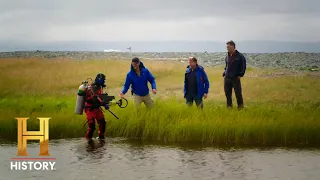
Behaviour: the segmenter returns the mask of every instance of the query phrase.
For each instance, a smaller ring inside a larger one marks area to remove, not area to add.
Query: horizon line
[[[320,40],[307,41],[297,40],[263,40],[259,39],[255,40],[240,40],[232,39],[231,37],[231,39],[223,41],[219,40],[59,40],[39,41],[32,41],[30,42],[37,43],[44,43],[71,42],[212,42],[225,43],[228,41],[232,40],[236,42],[281,42],[302,43],[320,43]],[[21,40],[16,40],[5,39],[1,40],[5,42],[7,41],[16,42],[29,42],[31,41]]]
[[[0,49],[0,53],[5,53],[24,52],[90,52],[109,53],[206,53],[210,54],[221,53],[226,53],[226,51],[131,51],[133,52],[127,51],[114,51],[106,52],[103,50],[49,50],[40,49],[36,50],[19,50],[5,51],[1,51]],[[242,53],[251,54],[269,54],[288,53],[308,53],[306,54],[315,53],[317,54],[320,53],[320,52],[314,51],[287,51],[269,52],[245,52],[245,51]]]

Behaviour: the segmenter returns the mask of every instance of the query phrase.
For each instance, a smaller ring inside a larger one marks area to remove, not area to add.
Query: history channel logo
[[[11,158],[11,162],[10,166],[11,170],[38,170],[42,171],[47,170],[55,170],[55,163],[56,158],[50,158],[49,149],[49,118],[38,118],[40,122],[40,131],[27,131],[27,122],[28,118],[15,118],[18,121],[17,126],[18,135],[17,137],[18,151],[17,156],[25,156],[27,157]],[[27,140],[39,140],[40,144],[40,153],[37,155],[42,157],[31,158],[27,152]]]

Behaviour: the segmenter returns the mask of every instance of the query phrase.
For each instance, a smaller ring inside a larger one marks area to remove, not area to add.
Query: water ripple
[[[92,144],[87,144],[84,139],[72,139],[64,140],[50,141],[50,152],[52,156],[57,158],[57,170],[48,172],[36,171],[10,171],[10,158],[14,157],[17,150],[16,144],[6,145],[0,146],[0,157],[1,161],[0,174],[0,178],[8,180],[13,179],[77,179],[115,179],[119,180],[124,179],[129,180],[134,179],[180,179],[184,180],[193,179],[201,180],[210,179],[291,179],[295,180],[308,179],[318,179],[320,176],[320,151],[316,149],[314,150],[302,150],[278,149],[268,150],[248,149],[244,150],[236,149],[223,150],[219,149],[209,149],[195,150],[178,148],[155,146],[140,146],[123,143],[115,139],[108,139],[104,142],[96,141]],[[28,144],[28,153],[32,156],[36,156],[39,150],[38,144]]]

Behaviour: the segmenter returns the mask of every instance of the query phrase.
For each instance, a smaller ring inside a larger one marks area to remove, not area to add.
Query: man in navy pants
[[[246,69],[246,59],[243,54],[236,50],[236,46],[234,42],[230,41],[226,43],[227,47],[228,53],[225,59],[225,71],[223,72],[224,82],[224,89],[227,102],[227,106],[228,108],[232,108],[232,89],[234,88],[238,106],[238,109],[242,109],[244,106],[242,92],[241,81],[240,79],[244,76]]]

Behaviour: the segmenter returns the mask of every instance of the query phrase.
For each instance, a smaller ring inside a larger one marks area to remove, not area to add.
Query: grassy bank
[[[309,72],[291,72],[272,69],[258,69],[249,67],[245,77],[242,81],[243,85],[243,92],[246,108],[242,111],[225,109],[225,99],[223,90],[222,67],[206,68],[211,85],[209,98],[205,100],[205,107],[203,111],[199,111],[195,108],[187,108],[182,98],[182,92],[185,64],[174,62],[157,62],[147,61],[144,62],[156,78],[158,89],[158,94],[153,96],[156,100],[156,106],[150,110],[143,108],[137,111],[133,108],[132,101],[126,109],[115,107],[111,108],[121,119],[115,119],[109,112],[105,112],[107,120],[107,135],[113,137],[125,137],[131,139],[136,139],[180,143],[197,143],[219,145],[258,145],[273,146],[308,145],[312,146],[320,144],[320,98],[318,94],[320,90],[319,75]],[[9,60],[0,60],[0,115],[0,138],[11,140],[16,140],[16,122],[15,117],[30,117],[28,124],[29,130],[37,130],[39,124],[35,117],[53,117],[50,121],[50,138],[83,137],[87,128],[82,126],[85,122],[85,116],[74,115],[75,95],[81,82],[88,77],[94,77],[97,72],[104,72],[107,76],[108,93],[118,95],[121,89],[130,64],[128,61],[77,61],[65,60],[11,59]]]

